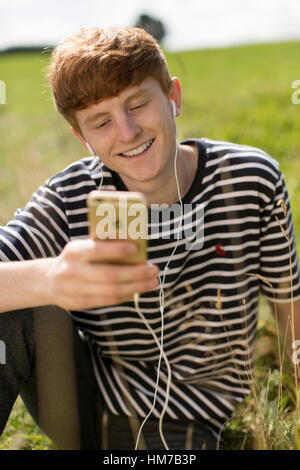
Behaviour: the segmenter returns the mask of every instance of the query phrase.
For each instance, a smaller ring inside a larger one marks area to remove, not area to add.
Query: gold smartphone
[[[146,200],[142,193],[138,192],[99,190],[89,192],[87,201],[88,205],[89,234],[91,238],[104,240],[107,239],[125,239],[133,241],[138,247],[138,251],[134,254],[122,259],[109,261],[109,262],[119,264],[130,264],[143,263],[147,261],[148,216],[148,210]]]

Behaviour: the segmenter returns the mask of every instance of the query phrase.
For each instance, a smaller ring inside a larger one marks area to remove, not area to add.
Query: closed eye
[[[148,103],[146,102],[143,103],[136,106],[134,106],[130,109],[133,110],[137,110],[143,107]]]
[[[104,127],[111,121],[108,120],[106,121],[105,121],[99,124],[95,127],[96,129]]]

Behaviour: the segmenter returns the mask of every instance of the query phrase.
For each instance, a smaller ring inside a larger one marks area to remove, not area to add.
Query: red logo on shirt
[[[222,243],[218,243],[215,248],[216,252],[219,256],[225,256],[225,254],[224,245]]]

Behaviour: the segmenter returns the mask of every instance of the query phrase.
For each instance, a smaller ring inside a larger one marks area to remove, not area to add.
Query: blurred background
[[[51,49],[66,36],[78,32],[81,27],[124,25],[143,27],[156,37],[166,53],[172,74],[180,77],[183,87],[183,114],[178,120],[180,137],[203,136],[260,146],[281,162],[284,170],[290,171],[289,184],[292,200],[298,184],[298,156],[299,142],[298,105],[292,102],[292,95],[298,101],[297,88],[291,88],[299,78],[300,4],[298,0],[254,0],[250,2],[243,0],[151,0],[112,0],[108,2],[101,0],[0,0],[0,162],[1,166],[0,185],[0,223],[6,222],[11,216],[16,205],[24,204],[33,191],[46,177],[72,161],[83,156],[84,150],[68,131],[68,125],[56,114],[45,75]],[[14,185],[21,176],[22,184]]]
[[[167,33],[163,43],[168,50],[177,50],[213,47],[222,47],[237,44],[295,39],[299,39],[300,7],[298,0],[251,0],[251,2],[243,0],[212,0],[208,1],[198,0],[133,0],[124,1],[120,0],[105,1],[101,0],[39,0],[0,0],[0,49],[15,46],[36,46],[54,44],[68,34],[76,32],[81,26],[90,27],[96,25],[107,27],[113,24],[122,25],[134,25],[141,15],[147,15],[159,20],[164,24]]]
[[[288,186],[294,217],[298,254],[300,246],[300,66],[300,0],[186,0],[109,0],[0,0],[0,224],[4,224],[13,217],[15,209],[26,204],[34,190],[48,178],[76,159],[87,156],[85,149],[69,132],[68,125],[55,111],[45,74],[51,55],[51,48],[66,36],[77,32],[83,27],[122,25],[143,27],[156,37],[166,54],[172,75],[178,76],[182,82],[183,96],[183,113],[178,119],[179,138],[206,137],[260,147],[279,161]],[[28,416],[22,405],[18,402],[4,436],[0,440],[0,448],[51,448],[51,444],[38,430]],[[268,395],[262,393],[264,405],[271,403],[267,398],[270,391],[274,394],[278,383],[278,357],[273,324],[262,303],[258,339],[258,377],[264,380],[271,365],[275,371],[268,385]],[[241,430],[242,442],[246,445],[242,427],[250,428],[249,408],[255,414],[249,403],[246,416],[234,422],[235,429]],[[293,402],[287,390],[283,410]],[[278,442],[287,442],[283,435],[278,439],[272,439],[270,446]],[[297,446],[292,439],[283,448],[293,448]],[[240,448],[241,442],[234,441],[233,448]]]

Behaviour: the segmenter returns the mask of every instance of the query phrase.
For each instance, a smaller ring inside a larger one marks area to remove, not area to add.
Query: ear
[[[78,138],[83,145],[86,149],[86,150],[90,151],[89,150],[86,144],[86,141],[82,135],[71,126],[70,125],[69,129],[76,138]]]
[[[172,83],[170,93],[170,98],[175,102],[176,108],[176,116],[178,116],[181,114],[182,106],[182,101],[181,86],[180,81],[177,77],[173,77],[172,79]]]

